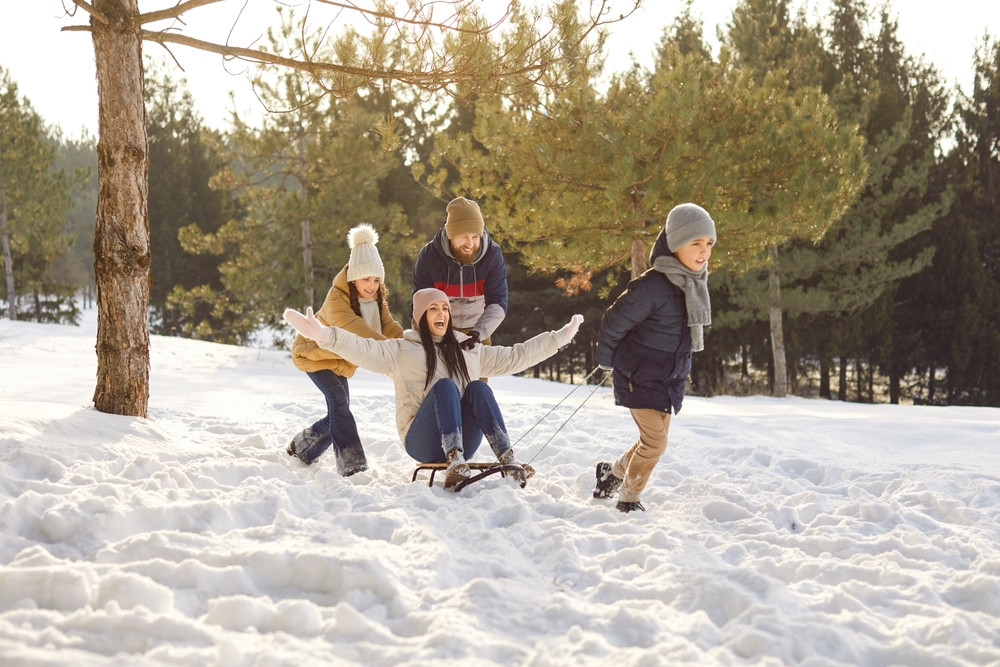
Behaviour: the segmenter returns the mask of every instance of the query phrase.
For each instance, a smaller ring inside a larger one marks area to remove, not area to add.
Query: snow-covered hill
[[[100,414],[91,405],[96,369],[94,329],[0,321],[0,664],[7,665],[573,665],[1000,665],[1000,410],[852,404],[798,399],[689,397],[673,422],[668,449],[643,497],[647,513],[619,514],[611,501],[591,498],[594,463],[617,455],[637,434],[628,414],[603,387],[556,433],[591,390],[520,377],[491,379],[514,439],[526,432],[561,399],[570,397],[515,447],[539,472],[524,490],[495,477],[455,494],[409,479],[414,465],[397,442],[390,381],[362,370],[351,381],[352,401],[372,470],[345,480],[327,457],[308,468],[283,453],[289,437],[322,414],[322,396],[284,353],[153,336],[150,417],[139,419]]]

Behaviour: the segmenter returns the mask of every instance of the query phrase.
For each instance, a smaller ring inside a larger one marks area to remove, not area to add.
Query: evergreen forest
[[[719,239],[711,263],[712,326],[706,331],[704,351],[695,355],[689,392],[699,395],[794,395],[863,402],[1000,406],[1000,41],[985,34],[969,67],[975,82],[968,92],[947,84],[921,54],[906,53],[891,15],[863,0],[833,0],[829,14],[811,22],[786,0],[741,0],[713,48],[690,6],[663,30],[652,64],[611,73],[598,58],[567,58],[543,85],[492,95],[426,95],[374,83],[340,97],[291,70],[256,82],[256,92],[272,113],[253,126],[234,111],[225,129],[206,127],[182,78],[151,63],[146,69],[151,263],[149,331],[236,345],[290,345],[283,308],[318,308],[348,256],[347,231],[361,221],[377,228],[392,311],[408,327],[413,264],[418,252],[444,222],[446,202],[459,195],[479,201],[489,233],[502,247],[508,266],[510,306],[493,344],[511,344],[563,324],[577,311],[586,317],[573,345],[528,373],[554,380],[579,383],[591,370],[602,312],[647,265],[649,249],[673,205],[692,200],[708,209],[717,223]],[[38,115],[0,63],[0,302],[2,318],[74,324],[94,296],[94,214],[98,195],[96,138],[67,138]],[[303,46],[287,21],[266,36],[274,53]]]

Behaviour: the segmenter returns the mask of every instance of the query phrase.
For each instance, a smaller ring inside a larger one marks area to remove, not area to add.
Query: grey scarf
[[[704,326],[711,325],[711,308],[707,281],[708,277],[707,266],[696,272],[691,270],[686,267],[672,255],[662,255],[655,258],[653,265],[654,269],[664,274],[671,283],[679,287],[684,293],[692,342],[692,351],[696,352],[704,350]]]

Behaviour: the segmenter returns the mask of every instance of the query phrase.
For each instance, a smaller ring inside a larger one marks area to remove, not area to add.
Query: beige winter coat
[[[401,337],[404,329],[393,317],[384,301],[380,306],[381,331],[374,331],[351,309],[349,287],[346,275],[347,268],[346,264],[335,278],[322,307],[315,315],[326,326],[334,326],[360,336],[381,340]],[[300,370],[306,372],[315,372],[321,370],[330,370],[338,375],[348,378],[352,377],[357,367],[336,354],[321,348],[313,341],[299,334],[295,337],[292,347],[293,364]]]
[[[434,377],[429,385],[425,388],[426,374],[425,353],[420,341],[419,332],[408,328],[400,339],[376,340],[360,337],[338,329],[333,337],[333,343],[318,343],[322,347],[367,370],[390,376],[394,383],[397,426],[401,442],[405,442],[407,432],[431,386],[439,379],[447,376],[447,367],[439,354]],[[559,347],[557,332],[549,331],[509,347],[476,345],[472,350],[463,351],[470,379],[509,375],[529,368],[555,354]],[[463,395],[466,384],[463,378],[453,378]],[[454,334],[461,341],[469,337],[459,333]]]

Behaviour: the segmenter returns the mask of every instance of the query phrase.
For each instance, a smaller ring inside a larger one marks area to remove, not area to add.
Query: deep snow
[[[410,480],[414,465],[397,442],[390,380],[361,370],[351,381],[352,401],[372,470],[346,479],[338,476],[329,453],[309,468],[283,453],[289,437],[322,414],[322,396],[283,352],[153,336],[149,419],[98,414],[91,405],[96,371],[94,311],[81,328],[0,320],[0,664],[7,665],[600,665],[1000,665],[1000,409],[849,404],[821,400],[689,396],[672,425],[668,449],[642,499],[648,511],[625,515],[591,496],[594,462],[612,457],[634,440],[636,427],[603,387],[556,433],[592,389],[524,378],[491,379],[515,440],[564,397],[565,402],[516,446],[539,472],[525,489],[494,477],[454,494]]]

